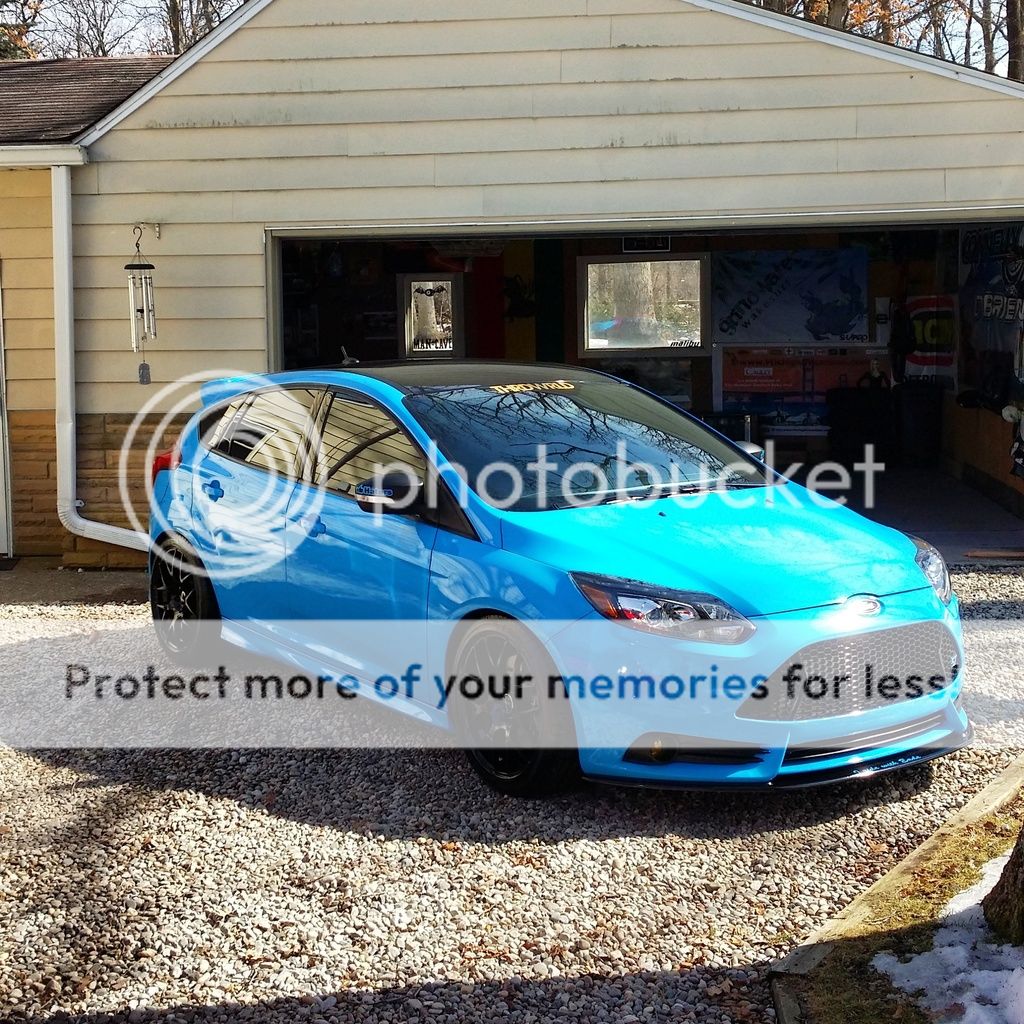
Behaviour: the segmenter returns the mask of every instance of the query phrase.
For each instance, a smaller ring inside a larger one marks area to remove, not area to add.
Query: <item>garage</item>
[[[85,164],[53,169],[56,380],[68,379],[67,416],[78,474],[62,491],[75,534],[63,556],[69,564],[108,565],[112,544],[137,547],[118,494],[117,460],[130,424],[174,405],[164,389],[191,375],[262,371],[388,358],[468,356],[531,361],[582,362],[626,376],[706,417],[734,436],[773,441],[781,459],[851,458],[867,442],[909,466],[938,467],[1019,513],[1024,489],[1011,454],[1016,429],[1001,414],[1019,396],[1021,304],[1018,292],[1024,201],[1019,84],[730,0],[524,0],[499,11],[482,3],[352,2],[344,6],[283,0],[252,0],[75,140]],[[152,271],[156,335],[135,351],[123,272],[137,242]]]

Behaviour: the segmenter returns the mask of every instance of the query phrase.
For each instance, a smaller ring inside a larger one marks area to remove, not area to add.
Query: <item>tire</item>
[[[548,678],[557,679],[560,689],[562,685],[548,655],[526,629],[503,616],[493,615],[470,622],[454,639],[450,661],[452,673],[459,677],[514,677],[529,665],[535,678],[523,686],[521,697],[510,694],[497,703],[491,697],[481,700],[454,700],[449,712],[462,749],[471,767],[489,787],[503,794],[518,797],[548,796],[569,789],[580,780],[580,766],[571,709],[563,688],[558,690],[564,699],[541,700]],[[473,743],[484,735],[493,740],[496,730],[512,736],[513,730],[528,738],[529,746],[515,749],[477,746]],[[562,744],[557,747],[545,748],[544,740],[558,736]],[[495,706],[505,723],[495,725]],[[565,746],[568,737],[573,746]]]
[[[220,633],[220,614],[210,580],[204,573],[202,563],[192,550],[183,543],[173,540],[164,540],[153,556],[150,577],[150,607],[159,642],[164,651],[177,663],[189,666],[204,666],[218,653],[216,648]]]

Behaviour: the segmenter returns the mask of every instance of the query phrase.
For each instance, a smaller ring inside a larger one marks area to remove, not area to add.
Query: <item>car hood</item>
[[[778,486],[555,511],[507,513],[502,517],[502,543],[505,548],[568,571],[583,571],[716,595],[749,617],[832,605],[856,594],[886,595],[927,588],[927,581],[915,562],[915,544],[904,534],[870,521],[844,507],[793,484]]]

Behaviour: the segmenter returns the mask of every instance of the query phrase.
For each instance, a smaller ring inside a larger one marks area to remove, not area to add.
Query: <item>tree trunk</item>
[[[880,0],[879,7],[879,16],[880,40],[885,43],[892,44],[895,42],[895,36],[892,0]]]
[[[1024,945],[1024,831],[1022,831],[1009,861],[999,881],[983,902],[985,917],[992,928],[1003,941],[1018,945]]]
[[[830,0],[827,12],[826,24],[830,27],[838,29],[843,29],[849,9],[849,0]]]
[[[615,279],[615,310],[620,317],[645,321],[654,320],[654,285],[651,262],[639,262],[623,264],[616,268],[619,271]]]
[[[994,73],[996,62],[994,44],[994,36],[992,0],[982,0],[980,22],[984,52],[984,70],[989,73]]]
[[[1006,30],[1008,54],[1007,65],[1007,78],[1014,81],[1024,81],[1024,40],[1022,40],[1022,7],[1021,0],[1007,0],[1006,7]]]
[[[182,12],[179,0],[168,0],[167,7],[167,13],[168,29],[172,53],[179,54],[185,49],[182,44],[183,38]]]

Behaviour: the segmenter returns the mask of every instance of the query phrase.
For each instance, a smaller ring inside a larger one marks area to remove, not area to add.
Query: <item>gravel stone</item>
[[[968,625],[968,705],[980,725],[981,745],[933,764],[870,781],[796,793],[681,793],[590,787],[544,802],[510,800],[485,791],[455,753],[440,751],[325,750],[0,752],[0,1021],[162,1022],[245,1021],[321,1024],[421,1021],[542,1022],[772,1022],[766,967],[838,912],[929,836],[1016,755],[1011,725],[1024,719],[1019,618],[1024,618],[1024,578],[1019,569],[974,569],[954,575]],[[55,630],[88,632],[113,618],[137,626],[147,614],[140,603],[4,605],[0,596],[0,645],[18,641],[48,621]]]

